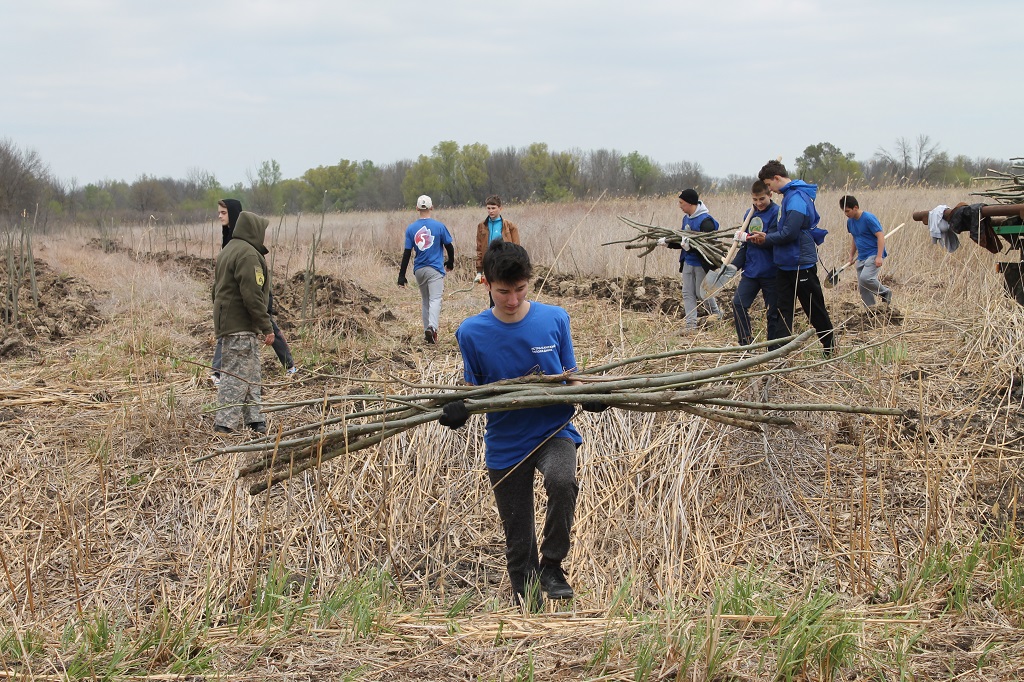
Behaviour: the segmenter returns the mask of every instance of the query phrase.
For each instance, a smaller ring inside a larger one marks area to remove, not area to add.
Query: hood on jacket
[[[692,223],[694,219],[701,215],[710,213],[702,201],[698,201],[697,206],[693,214],[689,217]]]
[[[233,230],[236,225],[238,218],[242,210],[241,202],[235,199],[229,198],[221,200],[224,204],[228,212],[228,228]]]
[[[232,239],[240,239],[249,243],[262,254],[268,252],[264,246],[265,235],[270,221],[266,218],[247,211],[242,211],[239,215],[236,225],[233,232]]]
[[[815,184],[810,184],[800,180],[791,180],[791,182],[779,189],[783,193],[792,189],[799,190],[809,195],[811,198],[815,200],[818,186]]]

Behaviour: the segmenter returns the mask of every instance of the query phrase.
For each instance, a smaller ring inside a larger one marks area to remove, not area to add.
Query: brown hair
[[[502,204],[501,196],[495,195],[491,195],[486,198],[485,202],[485,206],[488,205],[495,205],[501,208]]]
[[[757,178],[763,181],[779,176],[789,178],[789,173],[784,165],[779,160],[771,160],[764,165],[760,170]]]

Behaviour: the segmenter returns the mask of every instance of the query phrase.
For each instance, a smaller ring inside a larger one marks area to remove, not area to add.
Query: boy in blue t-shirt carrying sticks
[[[574,594],[561,565],[568,553],[578,491],[576,475],[576,449],[583,440],[571,422],[576,411],[570,404],[488,413],[485,432],[485,461],[505,535],[506,561],[514,599],[533,611],[542,605],[541,588],[553,600],[572,599]],[[456,334],[464,364],[464,377],[467,384],[478,385],[537,374],[562,375],[577,369],[567,312],[562,308],[528,300],[527,296],[532,267],[526,250],[518,244],[499,240],[490,243],[483,260],[483,280],[495,306],[463,321]],[[544,526],[539,548],[534,521],[534,472],[540,471],[548,498]],[[469,416],[464,400],[446,404],[438,422],[455,430],[465,424]],[[601,404],[584,404],[585,410],[597,412],[607,408]]]

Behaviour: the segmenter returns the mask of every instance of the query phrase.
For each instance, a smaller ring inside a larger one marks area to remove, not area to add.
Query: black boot
[[[574,590],[565,579],[565,575],[560,565],[542,563],[540,567],[539,577],[542,588],[546,592],[549,599],[556,600],[561,600],[572,599],[574,596]]]

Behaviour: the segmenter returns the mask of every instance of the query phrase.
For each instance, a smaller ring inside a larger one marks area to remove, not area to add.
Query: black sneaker
[[[573,589],[567,582],[563,571],[560,565],[548,564],[542,564],[540,567],[539,577],[541,586],[546,593],[549,599],[556,600],[563,600],[575,598]]]
[[[424,336],[425,342],[428,344],[437,344],[437,331],[431,328],[425,329]]]
[[[519,576],[514,576],[510,575],[510,579],[512,587],[512,595],[514,604],[523,608],[532,613],[540,612],[543,608],[544,602],[544,598],[539,580],[537,574],[532,573],[526,578]]]
[[[215,424],[214,429],[214,433],[225,434],[229,434],[234,433],[234,429],[223,425]]]
[[[246,424],[248,428],[256,433],[261,434],[267,434],[267,428],[265,422],[253,422],[255,423]]]

